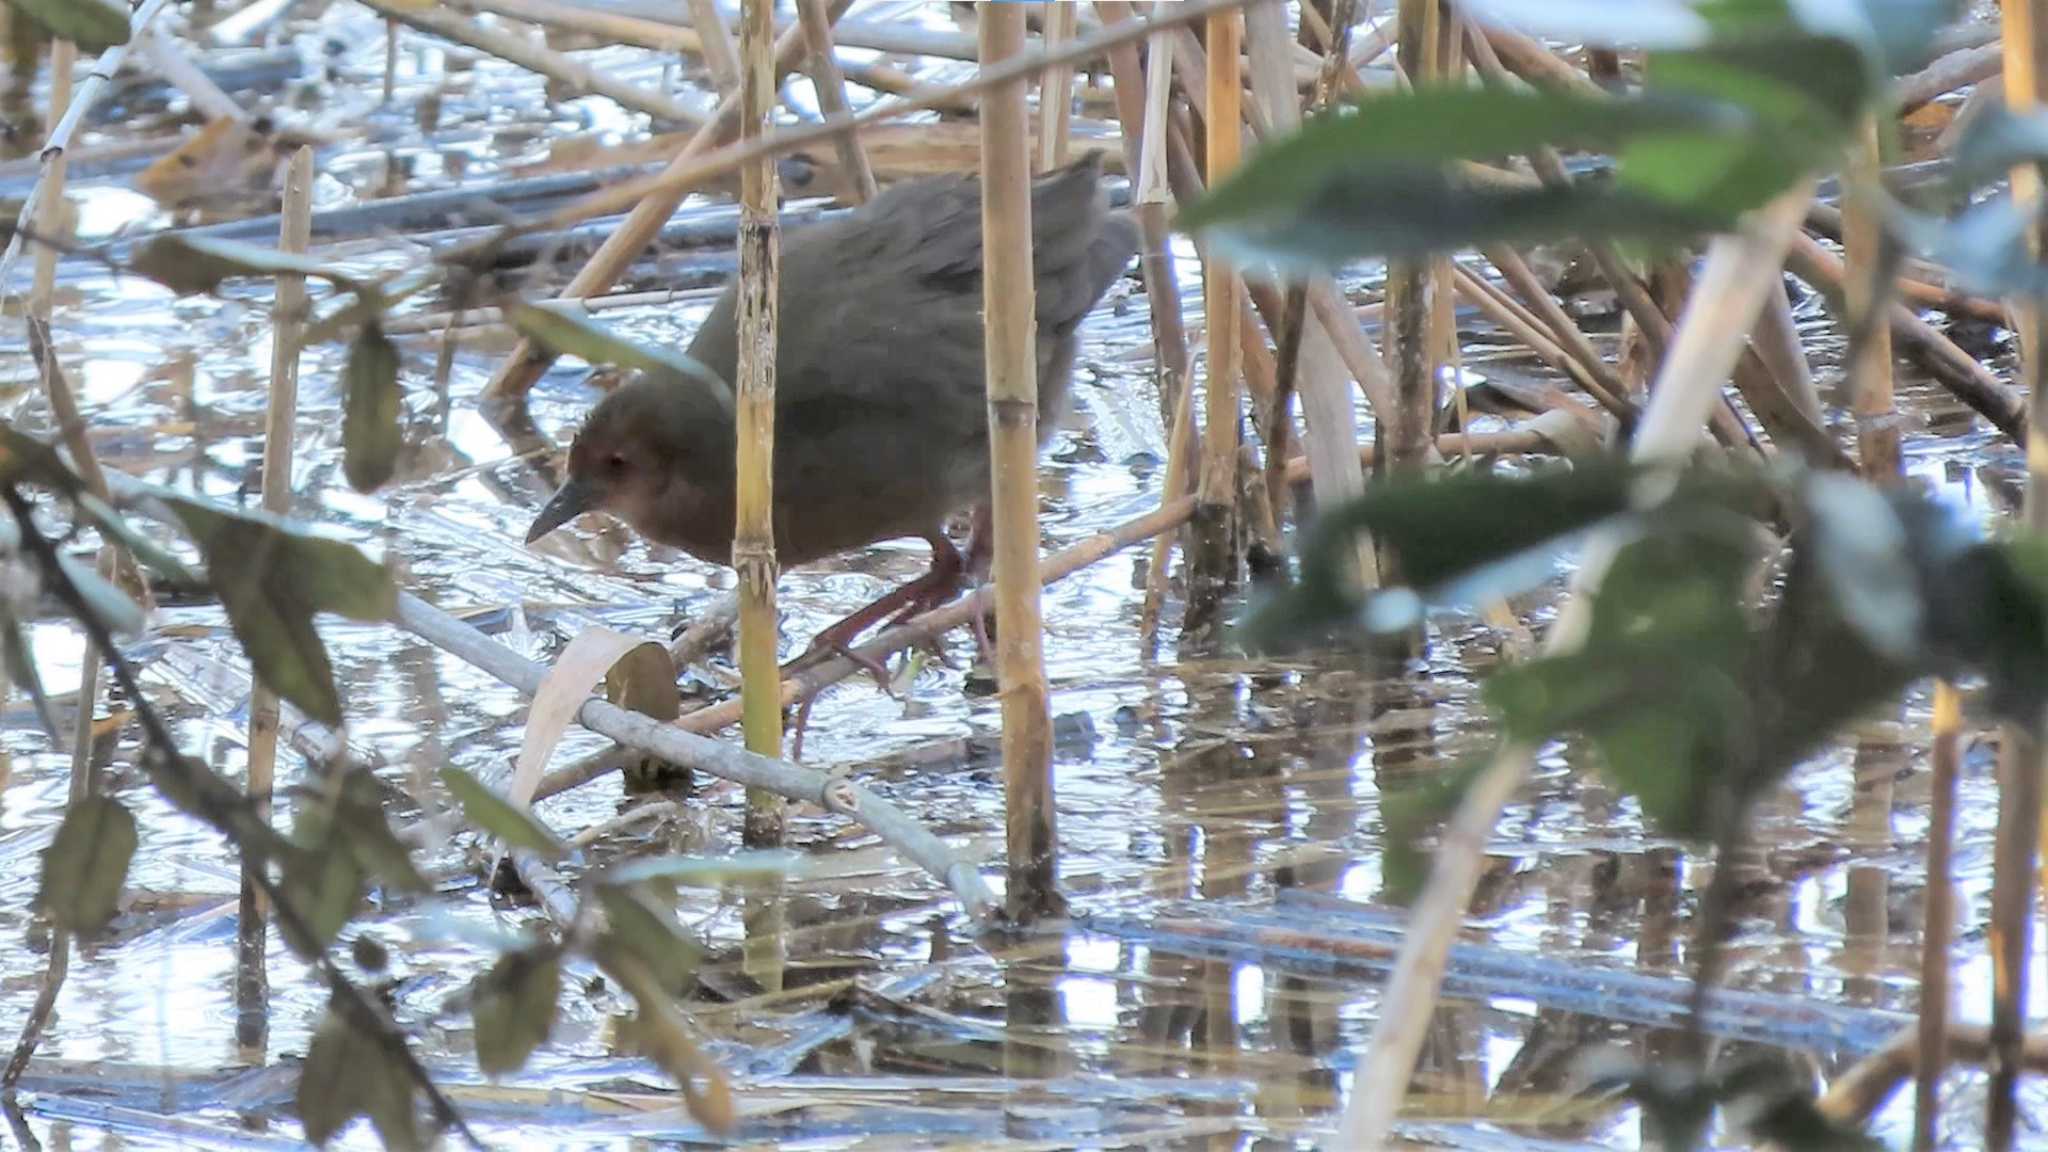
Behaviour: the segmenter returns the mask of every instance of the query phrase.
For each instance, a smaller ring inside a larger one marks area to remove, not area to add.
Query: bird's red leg
[[[925,574],[898,587],[820,632],[803,655],[784,668],[785,673],[797,671],[832,656],[844,655],[886,682],[886,670],[876,661],[854,652],[853,641],[876,624],[892,617],[902,618],[920,613],[950,597],[961,585],[964,567],[961,555],[941,530],[934,530],[927,538],[932,547],[932,565]]]

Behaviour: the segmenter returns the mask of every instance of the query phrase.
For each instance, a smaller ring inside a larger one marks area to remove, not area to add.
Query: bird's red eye
[[[609,472],[615,475],[624,473],[629,465],[623,454],[613,453],[606,458],[606,466]]]

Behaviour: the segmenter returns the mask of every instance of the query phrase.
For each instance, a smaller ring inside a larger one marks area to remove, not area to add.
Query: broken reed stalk
[[[687,176],[702,166],[697,160],[736,132],[741,118],[738,92],[722,98],[708,123],[699,128],[662,174],[670,182],[657,188],[650,186],[619,204],[632,210],[559,294],[567,300],[594,295],[609,289],[658,234],[671,215],[700,181]],[[523,399],[554,357],[527,339],[521,338],[483,390],[486,403]],[[776,41],[775,66],[778,76],[796,67],[806,46],[801,28],[792,28]],[[722,175],[759,156],[775,154],[761,145],[776,138],[772,133],[751,145],[743,144],[722,154],[732,158],[717,174]],[[852,0],[834,0],[831,11],[836,20]]]
[[[548,78],[576,92],[603,96],[624,108],[673,124],[694,128],[705,123],[707,117],[703,108],[686,104],[664,93],[622,80],[563,53],[542,47],[507,29],[489,27],[430,6],[403,0],[362,0],[365,4],[388,18],[449,41],[462,44]]]
[[[1467,790],[1444,830],[1429,876],[1411,914],[1401,950],[1382,1000],[1383,1013],[1355,1070],[1338,1144],[1348,1148],[1377,1148],[1383,1144],[1403,1095],[1396,1087],[1409,1084],[1435,1007],[1450,946],[1462,924],[1501,811],[1526,778],[1534,760],[1534,748],[1523,743],[1505,744]],[[1764,272],[1780,268],[1813,192],[1810,179],[1753,212],[1736,234],[1714,240],[1696,290],[1687,303],[1629,452],[1636,463],[1684,463],[1691,455],[1763,305],[1773,278]],[[1569,593],[1545,642],[1546,655],[1569,653],[1582,645],[1591,601],[1619,543],[1603,533],[1585,544]],[[1634,495],[1638,505],[1655,505],[1667,496],[1667,488],[1646,486]]]
[[[130,42],[107,48],[99,54],[86,78],[73,91],[62,115],[55,118],[40,155],[43,173],[23,200],[4,253],[0,253],[0,304],[5,302],[12,268],[22,246],[24,231],[40,218],[41,201],[49,194],[47,186],[49,167],[69,149],[71,139],[88,113],[106,93],[135,41],[141,38],[170,0],[144,0],[130,15]]]
[[[1929,823],[1919,990],[1913,1152],[1932,1152],[1939,1140],[1940,1086],[1946,1064],[1949,1009],[1953,984],[1950,952],[1955,920],[1955,894],[1953,876],[1957,788],[1961,756],[1962,704],[1958,691],[1945,680],[1935,685],[1932,722]]]
[[[1211,627],[1220,613],[1222,595],[1235,577],[1234,517],[1239,430],[1240,290],[1235,270],[1212,250],[1203,259],[1206,352],[1203,431],[1197,507],[1190,544],[1185,629],[1195,633]],[[1238,165],[1241,150],[1242,114],[1240,68],[1241,25],[1235,9],[1213,13],[1206,23],[1205,182],[1211,188]]]
[[[1052,775],[1049,694],[1045,678],[1039,578],[1037,460],[1038,401],[1029,137],[1025,82],[1021,78],[987,93],[981,101],[983,278],[987,396],[993,485],[993,567],[996,595],[996,661],[1000,692],[1005,790],[1007,866],[1006,911],[1015,922],[1029,922],[1060,911],[1064,903],[1057,890],[1057,836]],[[983,70],[1023,51],[1026,16],[1021,5],[983,5],[977,26]]]
[[[1038,568],[1041,584],[1056,582],[1125,548],[1180,529],[1188,521],[1194,506],[1193,497],[1185,497],[1083,540],[1043,559]],[[929,643],[995,608],[995,589],[986,585],[971,594],[887,630],[855,650],[866,661],[882,661],[914,645]],[[785,707],[812,698],[823,689],[864,670],[864,666],[841,655],[800,672],[782,683]],[[547,774],[535,790],[535,802],[606,775],[618,766],[615,760],[594,759]],[[740,706],[735,700],[685,714],[671,725],[688,733],[710,734],[740,721]],[[704,768],[713,775],[726,775],[715,767]]]
[[[276,278],[272,316],[272,358],[261,473],[261,507],[281,517],[290,513],[301,335],[308,312],[304,276],[285,272]],[[258,884],[245,860],[238,904],[236,985],[237,1039],[244,1048],[260,1050],[267,1034],[267,913]],[[281,717],[277,694],[259,681],[251,687],[247,752],[246,789],[260,820],[270,820]],[[313,172],[312,148],[300,147],[289,161],[282,191],[279,249],[288,253],[304,253],[310,245]]]
[[[809,48],[807,64],[821,111],[827,115],[849,115],[852,109],[847,93],[845,78],[836,61],[832,29],[832,19],[826,0],[796,0],[799,23]],[[835,147],[840,163],[847,175],[848,188],[854,202],[864,202],[875,197],[878,187],[865,147],[857,134],[848,133],[835,138]],[[773,159],[760,161],[773,166]]]
[[[739,654],[746,748],[763,756],[780,757],[782,748],[774,528],[773,474],[779,245],[777,172],[773,159],[764,157],[742,168],[740,221],[738,231],[738,353],[736,390],[737,488],[733,558],[739,593]],[[758,139],[771,115],[776,97],[772,0],[743,0],[740,36],[740,139]],[[749,790],[743,840],[748,847],[773,847],[783,842],[784,807],[775,792]]]
[[[1161,498],[1162,506],[1186,494],[1190,487],[1189,444],[1192,439],[1192,378],[1166,215],[1171,196],[1167,176],[1173,69],[1173,38],[1163,32],[1152,37],[1143,67],[1143,101],[1123,95],[1126,83],[1136,78],[1138,64],[1134,47],[1116,78],[1124,139],[1138,141],[1139,162],[1134,169],[1134,198],[1146,245],[1140,267],[1151,303],[1160,405],[1167,429],[1168,446]],[[1175,534],[1166,534],[1153,541],[1141,610],[1140,643],[1147,650],[1154,642],[1165,596]],[[1105,6],[1104,17],[1128,18],[1128,5]],[[1170,295],[1154,295],[1161,285],[1170,289]]]
[[[935,835],[897,808],[861,786],[828,773],[746,751],[593,697],[584,703],[576,718],[584,727],[644,754],[754,788],[759,788],[848,817],[874,832],[880,839],[947,885],[971,917],[980,917],[993,900],[973,866],[961,860]],[[412,594],[400,592],[394,623],[531,697],[543,684],[548,670]],[[534,799],[552,794],[545,780]]]
[[[1075,73],[1071,63],[1049,67],[1041,76],[1039,101],[1040,127],[1038,135],[1035,171],[1046,171],[1066,163],[1068,158],[1072,119],[1072,85]],[[1077,2],[1058,2],[1044,4],[1043,42],[1047,52],[1054,52],[1075,37],[1079,6]]]
[[[50,406],[68,446],[88,477],[99,472],[74,400],[57,367],[47,338],[58,253],[46,244],[38,247],[29,304],[30,321],[46,333],[34,349]],[[0,1077],[0,1086],[11,1092],[38,1046],[68,974],[73,939],[70,930],[53,924],[49,934],[49,948],[39,989],[10,1058]],[[96,703],[99,691],[100,653],[88,638],[82,655],[69,770],[68,806],[88,800],[95,791],[97,771],[92,758]],[[39,188],[48,188],[33,221],[41,237],[53,238],[61,234],[66,207],[63,194],[67,172],[62,149],[49,156]],[[73,71],[77,56],[75,42],[60,39],[53,44],[51,55],[50,121],[61,120],[73,95]],[[111,574],[112,544],[102,542],[97,565],[102,576]],[[95,493],[104,496],[105,480],[101,475]]]
[[[2017,1095],[2030,975],[2030,948],[2043,789],[2042,716],[2038,713],[2031,724],[2007,724],[1999,746],[1999,808],[1995,847],[1990,936],[1993,965],[1992,1045],[1985,1130],[1986,1148],[2002,1152],[2014,1145],[2019,1121]],[[2039,300],[2013,300],[2009,306],[2020,348],[2019,371],[2027,401],[2027,485],[2022,514],[2023,528],[2039,534],[2048,527],[2048,442],[2048,322]],[[2048,0],[2009,0],[2001,6],[2006,106],[2017,115],[2030,115],[2042,104],[2048,64]],[[2038,165],[2022,163],[2011,171],[2014,202],[2039,212],[2043,199],[2044,172]],[[2027,251],[2035,262],[2044,258],[2043,235],[2038,220],[2028,230]]]

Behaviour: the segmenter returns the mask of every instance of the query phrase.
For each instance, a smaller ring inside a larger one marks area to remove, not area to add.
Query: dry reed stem
[[[777,172],[773,160],[764,156],[742,169],[739,245],[736,434],[737,495],[733,559],[739,594],[739,649],[746,747],[761,756],[780,757],[783,739],[779,686],[773,475],[779,249]],[[765,129],[776,99],[772,0],[743,0],[740,36],[740,139],[757,139]],[[748,793],[744,840],[749,847],[773,847],[783,842],[784,806],[775,793],[752,788]]]
[[[1234,577],[1236,562],[1233,516],[1240,422],[1238,383],[1241,356],[1239,282],[1234,269],[1211,251],[1203,260],[1206,353],[1203,432],[1198,487],[1198,506],[1190,555],[1186,624],[1191,628],[1206,627],[1219,611],[1221,594]],[[1243,112],[1240,73],[1241,27],[1237,11],[1213,13],[1206,24],[1206,88],[1204,99],[1206,186],[1213,187],[1239,164]]]
[[[1882,166],[1876,118],[1867,118],[1850,153],[1844,203],[1843,234],[1847,273],[1844,286],[1847,329],[1866,334],[1860,347],[1852,349],[1848,370],[1858,435],[1859,464],[1865,476],[1882,480],[1894,479],[1901,471],[1900,430],[1894,408],[1891,325],[1871,322],[1866,320],[1870,310],[1883,304],[1890,296],[1875,282],[1883,225],[1877,205],[1858,189],[1878,189]]]
[[[1501,810],[1522,784],[1533,764],[1534,749],[1522,743],[1504,745],[1466,793],[1444,831],[1431,873],[1413,909],[1400,954],[1382,1000],[1384,1011],[1354,1072],[1350,1102],[1342,1122],[1340,1144],[1345,1148],[1376,1149],[1384,1143],[1403,1094],[1390,1086],[1408,1085],[1436,1004],[1449,948],[1462,924]],[[1709,247],[1699,288],[1688,301],[1631,447],[1630,458],[1640,463],[1682,463],[1691,453],[1764,303],[1772,279],[1763,271],[1780,267],[1813,191],[1807,180],[1752,214],[1738,233],[1718,239]],[[1547,655],[1574,651],[1583,643],[1592,597],[1619,544],[1604,533],[1586,544],[1568,596],[1544,644]],[[1644,485],[1636,494],[1638,504],[1655,504],[1669,494],[1665,485]]]
[[[2014,1145],[2019,1121],[2017,1095],[2030,969],[2035,870],[2040,853],[2043,753],[2040,742],[2042,717],[2038,712],[2032,724],[2007,724],[1999,750],[2000,796],[1989,931],[1993,969],[1992,1040],[1985,1139],[1987,1148],[2000,1152]],[[2026,529],[2037,533],[2048,527],[2048,396],[2042,394],[2048,383],[2048,333],[2039,301],[2015,300],[2009,305],[2020,348],[2019,373],[2027,396],[2027,487],[2021,518]],[[2006,105],[2018,115],[2032,114],[2043,102],[2044,67],[2048,67],[2048,0],[2008,0],[2001,7]],[[2038,212],[2043,196],[2043,172],[2034,164],[2020,164],[2011,173],[2014,202]],[[2027,234],[2028,253],[2038,263],[2044,252],[2039,224]]]
[[[1329,509],[1355,497],[1364,490],[1365,480],[1357,445],[1355,402],[1332,340],[1321,323],[1307,324],[1307,284],[1296,285],[1276,309],[1270,300],[1261,302],[1277,344],[1284,340],[1293,345],[1294,365],[1287,381],[1277,382],[1298,394],[1304,428],[1304,446],[1311,468],[1311,489],[1319,506]],[[1291,88],[1278,84],[1277,63],[1288,37],[1282,10],[1259,6],[1246,11],[1246,39],[1250,54],[1252,88],[1271,132],[1290,133],[1300,126],[1301,113]],[[1346,64],[1342,37],[1329,51],[1317,87],[1318,99],[1336,88],[1334,77],[1356,74]],[[1265,431],[1269,438],[1267,470],[1276,479],[1284,457],[1287,418],[1283,409]],[[1378,584],[1376,565],[1370,543],[1361,540],[1352,560],[1354,575],[1369,586]],[[1332,14],[1347,29],[1355,6],[1351,0],[1343,0]]]
[[[682,102],[661,92],[623,81],[560,52],[542,47],[508,30],[490,27],[406,0],[363,0],[372,10],[417,29],[472,48],[558,82],[574,90],[605,97],[624,108],[677,124],[694,127],[706,122],[706,110]]]
[[[650,197],[675,197],[673,203],[704,182],[725,175],[760,154],[780,155],[910,113],[950,106],[964,96],[976,96],[1017,78],[1035,76],[1051,66],[1091,59],[1116,46],[1143,38],[1155,31],[1174,29],[1223,11],[1272,0],[1188,0],[1145,20],[1108,28],[1077,40],[1057,52],[1034,51],[1011,59],[998,69],[981,69],[975,76],[956,84],[922,86],[897,100],[876,103],[853,115],[822,118],[817,122],[768,134],[754,145],[732,145],[707,155],[708,146],[684,149],[666,171],[592,193],[539,221],[538,228],[555,228],[632,208]],[[840,44],[853,43],[841,32]]]
[[[1075,73],[1072,64],[1061,64],[1050,67],[1041,75],[1039,104],[1040,120],[1034,170],[1046,171],[1066,163],[1070,145],[1073,101],[1071,89]],[[1046,4],[1043,39],[1046,50],[1051,53],[1073,39],[1077,29],[1079,3],[1053,0]]]
[[[1038,405],[1029,136],[1024,82],[1021,78],[984,95],[981,108],[985,350],[993,489],[993,567],[997,603],[995,653],[1000,690],[1005,791],[1007,867],[1006,909],[1013,920],[1027,922],[1058,912],[1064,905],[1057,891],[1057,840],[1051,762],[1049,695],[1043,664],[1038,545],[1037,437]],[[1024,8],[1006,4],[983,6],[977,20],[983,70],[1021,53],[1025,38]]]
[[[1955,893],[1953,875],[1957,793],[1962,743],[1962,702],[1956,689],[1944,680],[1935,685],[1932,730],[1929,824],[1919,991],[1913,1148],[1918,1152],[1929,1152],[1937,1146],[1940,1114],[1939,1090],[1945,1067],[1952,986],[1951,947],[1955,921]]]
[[[1893,300],[1888,307],[1892,335],[1900,352],[1910,356],[1955,396],[2023,446],[2028,440],[2025,411],[2023,405],[1997,376],[1906,305]],[[1804,232],[1795,238],[1787,266],[1794,274],[1839,303],[1844,297],[1847,280],[1842,260]]]
[[[272,358],[261,477],[261,505],[266,511],[282,516],[290,514],[301,336],[306,320],[307,298],[303,276],[287,273],[276,277],[272,315]],[[236,996],[238,1041],[246,1047],[258,1047],[267,1028],[266,905],[245,861],[239,899],[237,942]],[[245,789],[261,820],[270,820],[281,719],[279,699],[271,688],[257,681],[251,688]],[[313,171],[312,148],[300,147],[290,159],[282,192],[279,249],[289,253],[304,253],[310,245]]]
[[[738,92],[721,100],[709,123],[698,129],[660,177],[670,178],[667,184],[647,186],[618,204],[619,208],[631,207],[631,211],[564,288],[560,297],[571,299],[595,295],[607,290],[658,234],[678,205],[703,180],[732,172],[748,161],[776,154],[776,150],[763,145],[780,137],[771,133],[751,144],[742,143],[717,154],[727,159],[716,173],[695,174],[703,165],[698,158],[738,131],[740,116]],[[521,338],[483,391],[486,402],[523,398],[553,358],[529,340]],[[799,27],[784,33],[776,42],[775,68],[779,74],[795,68],[807,44]],[[852,0],[834,0],[833,13],[842,13]]]
[[[697,50],[706,65],[721,96],[732,93],[741,84],[742,68],[733,45],[732,37],[715,0],[689,0],[692,29],[699,43]]]
[[[831,16],[827,0],[796,0],[799,22],[809,48],[807,66],[822,112],[828,115],[846,115],[852,111],[844,76],[837,63],[834,47]],[[865,148],[857,134],[850,133],[834,138],[835,150],[847,176],[847,185],[854,202],[864,202],[874,197],[879,188]],[[763,160],[765,164],[773,165],[773,160]]]
[[[0,1085],[11,1092],[37,1048],[68,974],[73,935],[67,928],[52,925],[47,956],[39,988],[7,1066],[0,1073]],[[101,654],[89,639],[82,656],[69,770],[68,805],[77,805],[91,796],[96,785],[92,748]],[[41,378],[70,450],[97,473],[98,465],[87,442],[84,427],[45,337],[37,349]],[[60,150],[48,160],[41,186],[49,190],[33,220],[41,235],[52,239],[60,232],[65,214],[66,160]],[[51,54],[50,120],[60,120],[72,98],[76,45],[67,39],[54,42]],[[28,302],[32,322],[47,332],[53,298],[57,252],[46,244],[38,248],[34,278]],[[102,576],[110,573],[111,544],[102,542],[97,565]],[[103,475],[96,494],[106,494]]]
[[[170,0],[143,0],[130,17],[130,43],[110,47],[99,54],[90,72],[71,94],[62,114],[53,118],[54,124],[48,133],[40,155],[43,173],[23,200],[15,221],[16,225],[0,258],[0,305],[6,302],[11,271],[23,243],[24,230],[41,218],[41,202],[48,193],[48,173],[52,164],[69,150],[70,142],[85,117],[106,93],[124,61],[133,42],[144,35],[155,18],[167,5]]]

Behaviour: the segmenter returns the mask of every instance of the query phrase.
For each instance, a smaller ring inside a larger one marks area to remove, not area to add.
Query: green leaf
[[[1950,220],[1894,206],[1889,225],[1902,243],[1951,272],[1957,283],[1970,291],[1986,295],[2048,299],[2048,270],[2029,255],[2025,237],[2034,220],[2030,211],[2007,193],[1977,202]]]
[[[2001,103],[1985,105],[1963,122],[1951,154],[1949,184],[1958,191],[1966,192],[1986,183],[2004,180],[2015,165],[2048,161],[2048,112],[2016,113]]]
[[[347,770],[331,820],[343,843],[365,875],[375,877],[392,889],[417,894],[431,892],[431,886],[413,863],[409,849],[391,828],[384,812],[378,782],[368,770]]]
[[[440,772],[440,778],[460,805],[467,820],[511,849],[531,851],[549,860],[558,860],[567,854],[564,846],[528,812],[510,803],[465,771],[452,766],[444,766]]]
[[[353,344],[345,371],[344,473],[352,487],[361,492],[371,492],[388,482],[394,473],[402,443],[402,394],[398,381],[399,365],[398,350],[375,321],[365,324]]]
[[[341,1013],[331,1006],[314,1034],[300,1074],[295,1103],[308,1140],[323,1147],[357,1116],[368,1116],[387,1150],[409,1150],[426,1148],[412,1085],[404,1068],[391,1059],[377,1039],[357,1031]]]
[[[596,890],[606,921],[598,949],[616,949],[636,962],[670,995],[680,994],[690,986],[703,956],[703,948],[675,918],[672,911],[656,902],[643,886],[626,887],[603,883]]]
[[[493,1079],[522,1068],[533,1051],[548,1038],[555,1018],[561,989],[561,972],[558,952],[551,947],[506,953],[478,983],[472,1000],[479,1067]]]
[[[139,842],[135,817],[117,801],[103,796],[88,796],[71,804],[45,857],[38,903],[58,926],[86,936],[96,935],[109,923],[117,911],[127,872]]]
[[[179,233],[168,233],[151,238],[134,253],[128,268],[183,295],[213,292],[227,279],[239,277],[274,277],[281,274],[297,274],[326,280],[344,290],[356,292],[363,287],[353,275],[313,257],[241,242]]]
[[[506,307],[506,316],[521,334],[557,354],[573,356],[593,365],[615,365],[682,382],[691,381],[713,385],[723,396],[732,396],[732,385],[703,363],[673,349],[651,347],[631,340],[584,314],[573,302],[547,302],[539,305],[516,300]]]
[[[1355,106],[1314,118],[1294,135],[1263,147],[1233,177],[1182,212],[1181,224],[1205,232],[1220,251],[1242,261],[1325,269],[1362,255],[1413,255],[1497,242],[1532,242],[1591,231],[1603,236],[1656,240],[1683,238],[1728,225],[1745,205],[1714,206],[1586,181],[1566,188],[1486,186],[1454,173],[1449,161],[1529,152],[1543,146],[1615,150],[1637,138],[1726,139],[1738,146],[1754,132],[1750,117],[1733,103],[1686,99],[1590,97],[1576,94],[1459,87],[1429,87],[1366,98]]]
[[[207,581],[219,597],[259,679],[324,725],[339,725],[342,713],[326,651],[311,623],[315,612],[327,611],[364,621],[388,620],[396,606],[396,589],[387,566],[373,562],[350,544],[311,535],[275,517],[255,512],[231,512],[176,493],[162,492],[158,496],[173,510],[199,547],[207,563]]]
[[[297,916],[297,922],[310,936],[297,931],[293,919],[279,919],[288,944],[302,956],[312,958],[324,952],[364,905],[365,874],[346,846],[327,841],[315,846],[304,846],[286,856],[281,885],[282,894]]]
[[[132,636],[141,633],[147,623],[143,611],[126,593],[92,569],[66,553],[59,552],[56,556],[57,563],[65,578],[76,590],[94,619],[114,634]]]
[[[1474,604],[1510,595],[1542,582],[1554,573],[1554,553],[1574,535],[1628,510],[1630,486],[1641,473],[1627,464],[1589,460],[1519,478],[1467,471],[1423,480],[1393,480],[1372,485],[1364,496],[1321,515],[1302,544],[1301,583],[1261,603],[1244,626],[1258,642],[1277,647],[1356,615],[1363,604],[1351,587],[1346,561],[1360,535],[1369,535],[1397,553],[1402,575],[1415,592],[1388,591],[1374,600],[1372,626],[1403,629],[1416,621],[1424,602]]]
[[[81,51],[92,53],[130,42],[130,13],[127,6],[111,0],[15,0],[15,7],[49,33],[53,39],[74,41]]]

